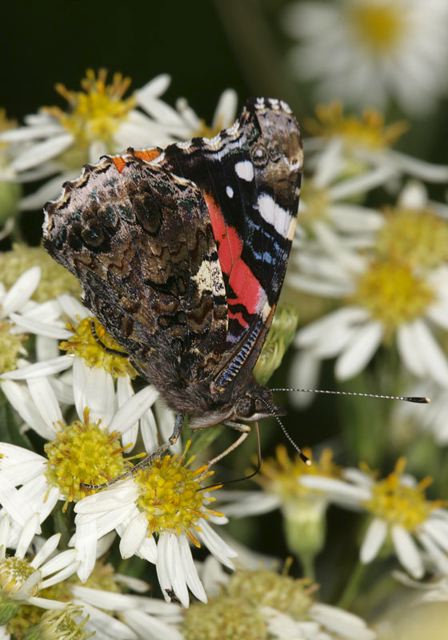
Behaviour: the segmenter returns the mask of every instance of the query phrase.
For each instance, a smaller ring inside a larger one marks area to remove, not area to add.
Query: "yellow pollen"
[[[297,456],[293,460],[289,457],[286,447],[279,445],[276,449],[276,459],[272,458],[264,461],[262,467],[258,482],[265,490],[280,494],[283,500],[294,499],[314,493],[320,493],[300,485],[299,481],[302,475],[316,475],[330,477],[340,477],[340,472],[339,468],[333,461],[333,452],[329,449],[324,449],[319,460],[313,460],[313,464],[309,466],[304,464],[302,460]],[[311,459],[313,458],[311,450],[304,448],[304,453]]]
[[[23,334],[15,334],[10,331],[12,325],[9,323],[4,321],[0,321],[0,373],[4,373],[13,370],[17,368],[17,360],[20,354],[23,350],[23,343],[27,340],[27,336]]]
[[[448,222],[440,217],[430,209],[408,209],[400,207],[386,210],[386,223],[379,232],[376,245],[376,252],[382,257],[405,262],[415,268],[431,269],[440,266],[448,261]]]
[[[3,595],[14,595],[23,585],[30,576],[36,571],[26,560],[14,557],[8,557],[0,561],[0,589]],[[37,593],[37,585],[35,589]]]
[[[136,372],[126,356],[120,355],[123,351],[119,344],[108,334],[103,326],[95,318],[89,317],[80,321],[78,325],[68,324],[68,329],[75,334],[67,340],[60,343],[60,348],[68,353],[72,354],[84,359],[88,366],[94,368],[102,368],[116,378],[125,376],[136,377]]]
[[[121,123],[135,106],[136,102],[134,96],[124,99],[124,95],[130,86],[131,80],[119,73],[114,73],[111,84],[107,84],[107,70],[101,68],[97,74],[90,68],[81,82],[82,91],[70,91],[62,84],[56,84],[56,91],[68,102],[69,108],[68,113],[57,107],[50,107],[46,109],[49,114],[56,118],[65,129],[74,135],[78,148],[87,149],[92,142],[100,140],[106,144],[109,151],[112,151],[113,136]]]
[[[410,531],[414,531],[420,524],[426,520],[432,511],[446,505],[443,501],[427,501],[425,495],[425,490],[431,483],[431,478],[425,478],[415,486],[406,485],[402,483],[402,477],[406,464],[405,459],[401,458],[396,463],[394,471],[383,480],[378,482],[374,485],[372,498],[363,504],[374,516],[387,521],[392,525],[399,525]]]
[[[382,261],[378,260],[371,263],[368,268],[359,278],[355,293],[351,296],[350,301],[368,309],[374,319],[380,321],[383,325],[387,335],[391,334],[401,325],[424,315],[428,307],[434,301],[434,292],[426,282],[414,273],[408,265],[402,263],[386,260]]]
[[[341,103],[335,102],[326,105],[317,105],[316,110],[316,119],[305,120],[305,126],[312,135],[328,139],[336,137],[342,138],[349,147],[361,146],[370,149],[381,149],[391,146],[408,128],[406,122],[398,121],[388,126],[385,126],[383,115],[373,109],[366,109],[361,116],[351,115],[344,115]]]
[[[363,0],[363,2],[352,3],[352,6],[348,10],[353,26],[361,44],[372,51],[375,55],[389,55],[401,45],[402,39],[406,32],[406,28],[407,16],[404,10],[403,3],[394,3],[389,1],[369,0]]]
[[[158,459],[149,467],[136,473],[135,480],[141,492],[137,500],[138,507],[148,520],[148,534],[166,532],[171,532],[177,535],[187,534],[194,544],[200,546],[195,533],[201,526],[197,523],[201,518],[206,519],[211,515],[218,513],[208,509],[206,505],[215,500],[201,490],[202,482],[213,475],[213,471],[205,471],[204,467],[194,470],[187,468],[192,461],[184,462],[186,450],[183,455],[169,455]],[[207,491],[216,489],[212,488]]]
[[[94,492],[80,484],[102,484],[112,480],[122,473],[129,467],[123,456],[124,450],[120,442],[120,434],[114,431],[109,433],[106,429],[100,429],[100,421],[91,424],[89,417],[89,410],[85,409],[82,421],[75,421],[67,425],[61,425],[56,434],[56,439],[46,444],[44,448],[48,459],[46,474],[50,484],[58,487],[68,502],[77,501]]]

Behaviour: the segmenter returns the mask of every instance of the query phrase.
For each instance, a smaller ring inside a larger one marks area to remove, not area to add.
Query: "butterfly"
[[[197,138],[160,148],[128,151],[122,155],[102,157],[97,165],[86,165],[79,179],[64,183],[61,198],[46,205],[42,239],[48,252],[80,279],[84,302],[126,352],[142,378],[153,384],[177,415],[171,443],[176,440],[186,415],[191,429],[201,429],[224,422],[247,433],[248,424],[274,413],[272,391],[256,383],[252,372],[269,330],[281,290],[296,226],[303,155],[299,125],[287,104],[277,99],[257,98],[248,100],[237,122],[211,139]]]

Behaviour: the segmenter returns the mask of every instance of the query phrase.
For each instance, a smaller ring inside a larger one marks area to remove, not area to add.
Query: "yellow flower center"
[[[426,520],[432,511],[445,505],[443,501],[428,501],[425,497],[425,490],[431,483],[431,478],[425,478],[415,486],[406,485],[402,483],[402,477],[406,464],[405,459],[401,458],[397,461],[394,471],[383,480],[374,485],[371,499],[365,502],[364,506],[375,516],[387,521],[392,525],[399,525],[410,531],[414,531],[420,524]]]
[[[313,461],[313,464],[309,466],[304,464],[302,460],[298,457],[291,459],[288,454],[286,447],[279,445],[276,450],[276,457],[263,461],[262,469],[258,482],[264,489],[280,495],[283,501],[294,500],[300,497],[306,496],[311,493],[316,494],[316,490],[306,488],[299,483],[301,476],[306,475],[316,475],[330,477],[339,477],[340,473],[338,466],[333,461],[333,455],[331,449],[325,449],[322,453],[320,459]],[[312,452],[305,448],[304,453],[312,459]]]
[[[9,323],[4,321],[0,321],[0,373],[4,373],[13,370],[17,368],[17,360],[21,351],[23,350],[23,344],[26,340],[27,336],[23,334],[15,334],[10,332],[12,325]]]
[[[114,431],[109,433],[106,429],[100,428],[100,421],[92,424],[89,419],[89,410],[85,408],[83,421],[75,421],[68,425],[61,425],[56,434],[56,439],[46,444],[44,448],[48,459],[46,475],[50,484],[58,487],[68,502],[77,501],[94,492],[81,484],[102,484],[112,480],[125,471],[128,465],[123,456],[124,450],[120,442],[120,434]]]
[[[186,534],[196,546],[200,546],[195,533],[199,528],[198,521],[202,518],[207,519],[210,515],[218,513],[208,509],[207,505],[216,499],[201,491],[202,482],[213,475],[213,471],[206,471],[205,465],[194,470],[189,469],[189,465],[193,462],[193,457],[185,463],[185,456],[189,447],[189,443],[183,455],[169,455],[155,460],[150,467],[137,472],[135,479],[140,491],[137,501],[138,507],[148,520],[148,534],[166,532],[171,532],[177,535]]]
[[[415,274],[407,264],[385,260],[372,262],[364,273],[360,276],[355,293],[351,298],[352,302],[368,309],[374,319],[379,321],[383,324],[387,334],[391,334],[401,325],[422,316],[428,307],[434,300],[434,292],[424,280]]]
[[[62,294],[71,294],[78,297],[80,293],[79,282],[68,270],[56,263],[42,247],[31,247],[20,244],[14,244],[12,250],[0,253],[0,281],[8,288],[14,284],[20,275],[33,266],[39,266],[41,270],[41,278],[38,287],[31,298],[38,302],[44,302],[57,297]]]
[[[85,627],[88,621],[89,617],[84,611],[82,607],[70,603],[64,609],[48,610],[43,614],[39,623],[36,629],[30,632],[29,640],[87,640],[95,636],[96,632],[87,632]]]
[[[402,120],[385,127],[384,118],[380,113],[373,109],[366,109],[361,116],[351,115],[344,115],[341,103],[336,102],[325,105],[317,105],[316,110],[316,120],[309,119],[305,121],[306,128],[312,135],[328,139],[336,137],[342,138],[349,147],[363,147],[375,150],[391,146],[407,129],[407,124]]]
[[[0,561],[0,589],[3,596],[13,596],[23,585],[26,581],[36,570],[24,559],[13,557],[8,557]]]
[[[90,68],[81,82],[82,91],[70,91],[62,84],[56,84],[56,90],[69,103],[69,113],[65,112],[58,107],[50,107],[45,110],[58,120],[62,126],[74,136],[79,151],[86,151],[92,142],[101,141],[106,144],[109,151],[113,151],[113,136],[120,125],[136,104],[135,97],[123,98],[131,82],[130,78],[124,77],[119,73],[114,74],[111,84],[106,84],[107,74],[106,69],[100,69],[97,75]]]
[[[361,43],[377,55],[385,55],[390,54],[400,45],[406,29],[406,15],[404,11],[403,3],[396,3],[388,1],[368,0],[363,0],[363,2],[352,3],[352,6],[348,9],[350,18],[356,33]]]
[[[377,253],[382,257],[388,257],[393,260],[405,262],[413,267],[428,269],[435,268],[448,261],[448,225],[447,221],[439,217],[430,209],[409,209],[399,208],[387,210],[387,222],[379,232],[376,247]]]
[[[7,632],[16,640],[22,640],[27,637],[27,633],[31,627],[38,625],[45,610],[37,606],[26,604],[20,604],[17,608],[15,614],[7,623]],[[39,597],[47,599],[51,599],[66,602],[70,601],[72,597],[67,581],[63,581],[49,588],[39,591]]]
[[[136,377],[136,371],[128,360],[119,344],[109,335],[99,321],[92,317],[82,319],[77,326],[69,322],[68,329],[74,333],[69,339],[60,343],[60,348],[64,351],[84,359],[87,365],[92,368],[102,368],[116,378],[125,376]]]
[[[221,594],[214,598],[207,604],[193,604],[185,613],[182,628],[186,640],[232,640],[237,637],[246,640],[266,640],[271,637],[265,620],[259,611],[261,607],[268,606],[285,613],[296,620],[303,621],[309,620],[308,610],[313,603],[312,595],[316,587],[307,580],[296,580],[286,575],[279,575],[271,571],[260,570],[256,571],[238,571],[233,574]]]
[[[206,604],[198,603],[192,604],[185,612],[182,624],[183,637],[187,640],[267,640],[271,637],[268,632],[267,624],[258,610],[249,603],[242,600],[238,597],[233,597],[226,595],[221,595]]]

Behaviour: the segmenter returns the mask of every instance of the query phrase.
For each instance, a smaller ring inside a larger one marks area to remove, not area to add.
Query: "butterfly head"
[[[274,183],[288,179],[294,181],[302,169],[303,161],[303,151],[299,128],[295,117],[288,105],[280,100],[268,98],[256,98],[246,102],[246,117],[252,121],[256,132],[251,149],[251,159],[255,167],[263,170],[270,181]]]
[[[278,413],[277,409],[274,405],[271,391],[267,388],[255,383],[237,400],[234,406],[234,415],[232,419],[251,422],[272,416],[274,414]]]

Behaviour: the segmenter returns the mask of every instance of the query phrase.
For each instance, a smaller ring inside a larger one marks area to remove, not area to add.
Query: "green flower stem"
[[[359,594],[361,585],[365,577],[367,565],[362,563],[358,560],[341,596],[337,604],[338,607],[349,610],[353,602]]]

